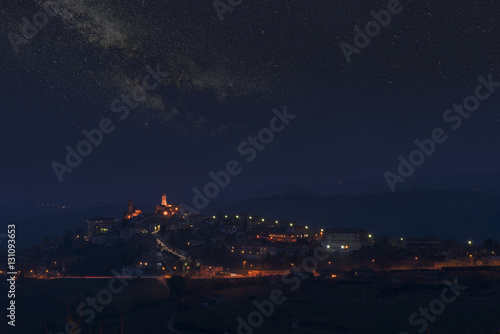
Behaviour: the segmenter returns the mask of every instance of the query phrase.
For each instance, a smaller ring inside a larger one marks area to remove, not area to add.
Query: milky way
[[[148,92],[146,99],[135,112],[141,114],[139,125],[149,121],[160,121],[168,125],[191,127],[214,134],[226,128],[225,121],[208,113],[202,115],[195,112],[188,105],[193,93],[200,93],[208,101],[233,102],[239,98],[251,97],[256,100],[264,99],[278,90],[279,79],[273,78],[261,70],[244,68],[241,57],[229,55],[225,50],[220,49],[214,31],[200,34],[189,27],[170,20],[171,14],[155,18],[152,12],[156,9],[153,5],[145,6],[140,2],[113,1],[49,0],[43,3],[46,9],[57,13],[22,52],[19,57],[31,71],[35,72],[37,79],[52,89],[63,86],[68,100],[101,102],[104,110],[117,94],[122,94],[140,86],[140,80],[144,75],[144,67],[159,64],[170,73],[156,92]],[[74,115],[73,122],[77,124],[92,115],[96,109],[91,107],[83,115]],[[78,81],[72,91],[67,91],[67,81],[76,76]]]

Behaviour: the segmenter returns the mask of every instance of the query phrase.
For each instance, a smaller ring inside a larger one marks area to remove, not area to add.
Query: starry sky
[[[114,201],[130,195],[140,197],[155,193],[185,194],[209,181],[208,172],[222,170],[230,159],[243,160],[237,150],[238,144],[268,125],[275,108],[297,115],[251,163],[247,163],[225,191],[242,192],[266,186],[290,183],[327,184],[372,177],[383,178],[384,171],[397,169],[399,155],[407,155],[415,148],[412,141],[429,137],[433,129],[444,126],[443,112],[475,91],[479,75],[500,81],[499,61],[500,57],[500,3],[494,0],[401,1],[402,11],[348,63],[339,46],[342,41],[354,46],[355,26],[363,28],[373,18],[369,11],[386,9],[389,1],[325,0],[242,1],[220,19],[212,1],[187,0],[106,0],[100,1],[65,0],[7,1],[1,6],[0,109],[0,146],[2,153],[0,184],[2,196],[11,201],[32,200],[61,201],[76,204],[91,200]],[[496,146],[500,138],[500,88],[456,131],[450,133],[448,138],[415,174],[472,172],[480,173],[500,170],[500,160]],[[103,118],[110,118],[116,128],[69,174],[60,183],[51,165],[55,161],[64,162],[67,145],[74,147],[83,139],[82,131],[97,128]],[[156,88],[145,92],[145,98],[123,119],[111,110],[113,102],[135,89],[141,91],[142,78],[148,74],[146,66],[168,72]],[[46,24],[14,50],[11,33],[21,37],[23,17],[32,22],[43,6],[50,14]]]

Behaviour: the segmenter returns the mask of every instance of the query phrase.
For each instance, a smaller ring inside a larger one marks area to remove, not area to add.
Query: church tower
[[[162,197],[162,200],[161,205],[167,207],[167,203],[166,194],[164,193]]]
[[[133,209],[132,199],[130,197],[128,200],[128,213],[133,213],[134,210]]]

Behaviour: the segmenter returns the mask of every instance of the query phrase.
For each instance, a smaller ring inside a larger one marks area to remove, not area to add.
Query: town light
[[[216,219],[216,216],[214,214],[213,219]]]
[[[293,223],[290,223],[290,227],[293,227]]]
[[[250,216],[249,219],[252,219],[252,216]]]
[[[236,216],[237,220],[239,217],[237,214]]]
[[[228,218],[227,214],[226,216],[225,214],[225,218]]]
[[[402,236],[400,240],[403,241],[404,240]]]
[[[472,241],[468,241],[468,244],[471,245],[472,243]]]
[[[262,222],[266,221],[264,220],[266,219],[262,218]]]
[[[304,227],[307,229],[310,227],[306,226]]]
[[[372,238],[372,235],[370,234],[367,236],[370,238]]]

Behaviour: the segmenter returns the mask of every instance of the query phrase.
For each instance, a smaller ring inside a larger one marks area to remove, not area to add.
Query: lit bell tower
[[[161,205],[166,207],[167,205],[167,200],[165,192],[162,197],[162,200]]]
[[[133,209],[132,199],[130,197],[128,200],[128,213],[133,213],[134,210]]]

